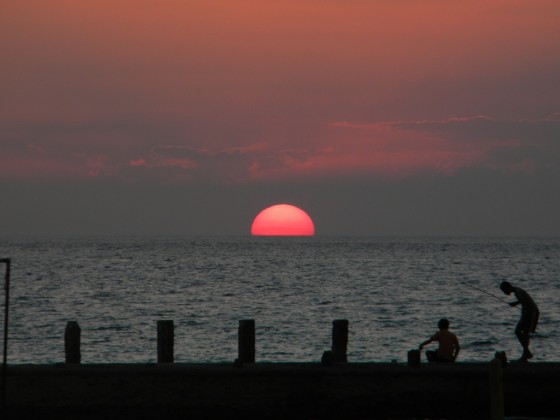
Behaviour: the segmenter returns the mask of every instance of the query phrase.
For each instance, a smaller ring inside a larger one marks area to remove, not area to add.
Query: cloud
[[[487,116],[480,115],[471,117],[454,117],[443,120],[393,121],[359,124],[344,122],[332,123],[333,128],[369,135],[373,139],[385,133],[384,139],[392,139],[381,146],[384,153],[399,150],[418,153],[416,162],[428,170],[436,170],[442,166],[451,170],[475,166],[485,167],[497,170],[531,172],[535,170],[544,170],[556,167],[560,161],[560,118],[554,115],[540,119],[501,120]]]
[[[168,130],[159,131],[141,124],[95,123],[88,122],[68,128],[50,125],[43,130],[37,126],[27,128],[19,126],[6,131],[9,135],[0,140],[0,176],[4,178],[47,179],[104,177],[128,182],[181,183],[208,183],[223,184],[353,177],[405,177],[428,173],[448,176],[467,168],[486,168],[497,171],[529,173],[557,168],[560,161],[560,117],[556,113],[543,118],[508,120],[482,115],[467,117],[455,116],[440,120],[402,120],[359,123],[342,121],[315,127],[298,127],[287,130],[264,127],[235,146],[227,139],[210,143],[204,138],[190,139]]]
[[[111,157],[101,153],[86,153],[77,151],[45,142],[41,144],[21,142],[15,147],[10,147],[9,142],[0,142],[2,149],[0,156],[0,179],[23,179],[39,181],[58,181],[66,179],[86,178],[90,177],[111,176],[115,175]]]
[[[560,122],[553,118],[537,120],[502,120],[480,115],[471,117],[452,117],[444,120],[398,121],[387,121],[361,124],[345,122],[336,122],[311,134],[304,144],[298,145],[296,141],[284,141],[280,140],[256,143],[248,146],[222,149],[197,148],[189,146],[160,146],[153,148],[148,156],[142,156],[143,167],[154,169],[171,166],[188,172],[190,181],[229,183],[346,177],[406,177],[421,173],[451,175],[462,169],[479,167],[508,172],[523,172],[528,173],[556,165],[559,148],[556,140],[560,133]]]

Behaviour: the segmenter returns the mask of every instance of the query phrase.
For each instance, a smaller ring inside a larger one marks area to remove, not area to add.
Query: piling
[[[251,319],[245,320],[239,320],[238,337],[238,361],[241,363],[255,363],[255,320]]]
[[[8,344],[9,308],[10,282],[11,262],[11,258],[1,258],[0,262],[6,265],[4,289],[5,291],[4,314],[3,348],[2,371],[2,385],[0,399],[0,413],[4,418],[4,412],[6,407],[7,369]]]
[[[499,358],[495,358],[490,362],[489,379],[489,385],[491,405],[491,420],[504,420],[504,401],[503,378],[503,363]]]
[[[421,353],[420,351],[416,349],[411,349],[413,350],[408,351],[407,358],[407,365],[410,367],[420,367],[421,361]]]
[[[332,330],[332,348],[333,358],[334,362],[347,362],[348,329],[349,321],[343,319],[339,319],[332,322],[333,327]]]
[[[174,324],[173,320],[158,320],[157,323],[157,363],[174,363]]]
[[[65,362],[68,364],[78,364],[81,362],[80,339],[81,341],[81,329],[77,321],[68,321],[66,325],[64,338],[65,344]]]

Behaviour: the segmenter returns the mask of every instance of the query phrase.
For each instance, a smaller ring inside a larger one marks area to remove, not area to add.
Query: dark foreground
[[[490,418],[489,364],[462,364],[442,366],[426,365],[416,368],[400,364],[349,363],[332,366],[317,364],[258,364],[239,366],[227,364],[75,365],[13,365],[8,367],[4,418],[118,419],[257,418]],[[513,417],[560,417],[560,363],[510,364],[504,369],[505,415]]]

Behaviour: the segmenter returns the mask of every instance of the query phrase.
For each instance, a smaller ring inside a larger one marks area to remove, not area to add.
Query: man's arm
[[[419,350],[422,350],[424,346],[432,342],[437,340],[436,336],[437,334],[422,342],[419,346]]]
[[[431,338],[423,342],[419,345],[419,350],[422,350],[424,346],[432,342]]]
[[[460,346],[457,338],[455,336],[454,345],[454,350],[453,357],[453,361],[455,361],[460,351]]]
[[[536,305],[533,300],[530,296],[525,290],[518,288],[515,292],[515,296],[517,300],[516,304],[520,304],[525,308],[532,308],[536,307]]]

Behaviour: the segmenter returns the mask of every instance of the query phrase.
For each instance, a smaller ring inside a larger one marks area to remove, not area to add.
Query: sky
[[[0,12],[0,235],[249,235],[253,219],[264,207],[285,202],[303,208],[314,220],[317,235],[426,236],[560,236],[560,3],[556,0],[204,0],[2,0]]]

